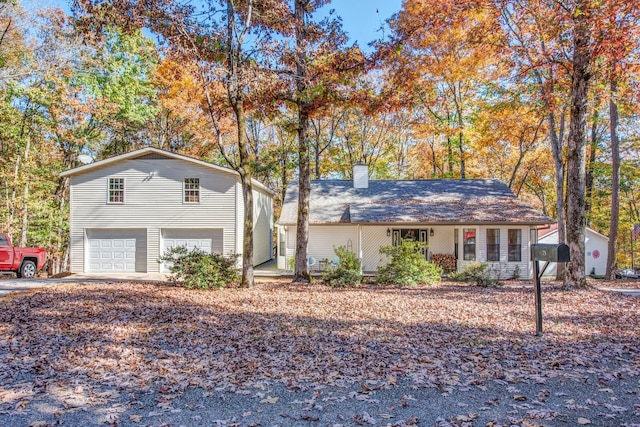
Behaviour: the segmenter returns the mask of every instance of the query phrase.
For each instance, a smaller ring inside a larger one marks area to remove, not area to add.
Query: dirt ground
[[[158,426],[181,425],[292,426],[305,425],[564,426],[569,425],[640,426],[640,298],[596,289],[566,291],[549,283],[543,289],[543,336],[535,336],[533,292],[529,284],[488,288],[452,283],[410,289],[368,286],[335,290],[321,285],[292,285],[285,282],[262,283],[254,288],[195,291],[160,283],[75,283],[10,294],[0,301],[0,425],[13,426],[81,425]]]

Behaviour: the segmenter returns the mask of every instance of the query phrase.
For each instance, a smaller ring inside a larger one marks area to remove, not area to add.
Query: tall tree
[[[500,20],[506,36],[504,47],[516,80],[531,86],[532,103],[540,107],[547,123],[546,127],[554,163],[554,173],[556,207],[555,211],[558,224],[558,236],[561,243],[566,242],[566,197],[565,193],[566,167],[565,157],[567,112],[570,87],[569,65],[566,60],[569,49],[565,27],[566,20],[557,9],[563,10],[559,5],[543,0],[514,1],[506,0],[495,2],[500,14]],[[559,264],[557,270],[557,279],[564,280],[564,264]]]
[[[338,99],[346,88],[345,83],[361,70],[363,65],[363,57],[357,45],[345,49],[346,37],[342,29],[340,21],[331,15],[318,22],[313,19],[314,12],[330,1],[324,0],[294,0],[293,12],[289,15],[292,19],[292,27],[284,28],[283,32],[294,39],[293,47],[282,49],[284,55],[282,61],[289,69],[283,74],[290,80],[294,95],[289,97],[290,103],[294,105],[297,115],[296,129],[298,138],[298,206],[296,236],[296,255],[293,282],[311,282],[307,258],[309,213],[310,181],[310,121],[316,111],[320,111]]]
[[[497,62],[494,37],[499,36],[500,32],[492,31],[498,26],[494,15],[484,8],[477,8],[473,2],[464,4],[451,0],[430,3],[414,0],[405,1],[402,10],[393,22],[394,38],[392,44],[397,47],[386,54],[393,62],[393,90],[401,89],[406,100],[410,103],[421,105],[443,130],[451,170],[455,160],[459,168],[455,175],[463,179],[467,176],[468,151],[471,145],[469,127],[477,111],[477,100],[483,89],[489,82],[497,78],[496,71],[500,71]]]
[[[570,184],[567,190],[567,243],[570,249],[571,261],[567,266],[567,274],[564,284],[566,288],[586,287],[584,238],[585,226],[584,210],[585,206],[585,188],[586,170],[585,166],[587,117],[588,111],[587,103],[592,74],[591,68],[593,59],[592,48],[590,44],[591,31],[589,19],[592,12],[588,0],[579,0],[572,11],[572,33],[573,37],[571,102],[570,109],[571,122],[568,137],[567,166],[567,179]]]
[[[239,174],[242,187],[244,212],[242,275],[241,285],[245,287],[254,286],[253,261],[253,171],[255,159],[249,149],[247,138],[247,107],[261,94],[270,92],[260,66],[269,60],[270,52],[264,51],[269,41],[269,25],[277,23],[286,11],[286,6],[275,0],[256,2],[252,0],[236,1],[232,0],[206,1],[197,9],[179,1],[157,0],[143,3],[125,0],[113,3],[99,0],[78,0],[78,4],[90,15],[89,23],[94,25],[106,16],[108,20],[126,28],[131,25],[139,27],[145,26],[162,35],[168,44],[167,53],[197,69],[196,75],[200,82],[213,136],[227,164]],[[232,148],[225,142],[231,131]],[[227,123],[229,115],[233,117],[233,126]]]

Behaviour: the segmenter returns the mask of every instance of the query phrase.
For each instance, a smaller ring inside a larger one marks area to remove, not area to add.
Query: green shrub
[[[452,280],[457,280],[470,283],[474,283],[478,286],[483,287],[499,285],[499,281],[492,278],[490,272],[486,263],[474,263],[469,265],[463,270],[460,272],[454,273],[450,276]]]
[[[420,251],[426,250],[426,243],[409,240],[401,240],[401,244],[397,246],[385,246],[380,248],[380,253],[391,257],[390,261],[384,266],[378,269],[378,273],[376,277],[376,281],[381,284],[396,284],[404,286],[414,286],[420,284],[433,284],[441,281],[442,268],[426,260]]]
[[[167,249],[159,261],[170,263],[170,271],[172,275],[168,277],[169,281],[174,282],[182,282],[183,286],[191,289],[196,288],[203,289],[220,288],[239,281],[239,276],[235,268],[238,255],[222,256],[224,255],[206,253],[199,249],[190,250],[183,246]]]
[[[335,268],[328,271],[323,274],[323,280],[326,285],[336,287],[341,287],[360,284],[362,280],[361,267],[361,262],[356,257],[355,253],[346,249],[343,245],[338,247],[334,247],[334,253],[339,259],[339,263]]]
[[[521,273],[519,265],[516,264],[512,272],[511,279],[516,280],[520,279]]]

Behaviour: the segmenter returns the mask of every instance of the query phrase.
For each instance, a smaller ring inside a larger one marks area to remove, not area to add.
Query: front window
[[[184,178],[184,203],[198,203],[200,200],[200,189],[199,178]]]
[[[476,261],[476,229],[469,229],[465,228],[463,231],[463,257],[465,261]]]
[[[0,235],[0,247],[8,247],[8,241],[5,235]]]
[[[487,261],[500,261],[500,229],[487,229],[486,234],[487,232]]]
[[[519,262],[521,261],[521,229],[509,229],[508,232],[508,261]]]
[[[108,199],[109,203],[124,203],[124,178],[109,178]]]

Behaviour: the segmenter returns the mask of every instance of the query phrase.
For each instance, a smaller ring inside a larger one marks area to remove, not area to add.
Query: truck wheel
[[[36,266],[34,262],[32,261],[28,261],[28,260],[23,262],[19,269],[18,276],[24,278],[32,278],[35,276],[36,270]]]

